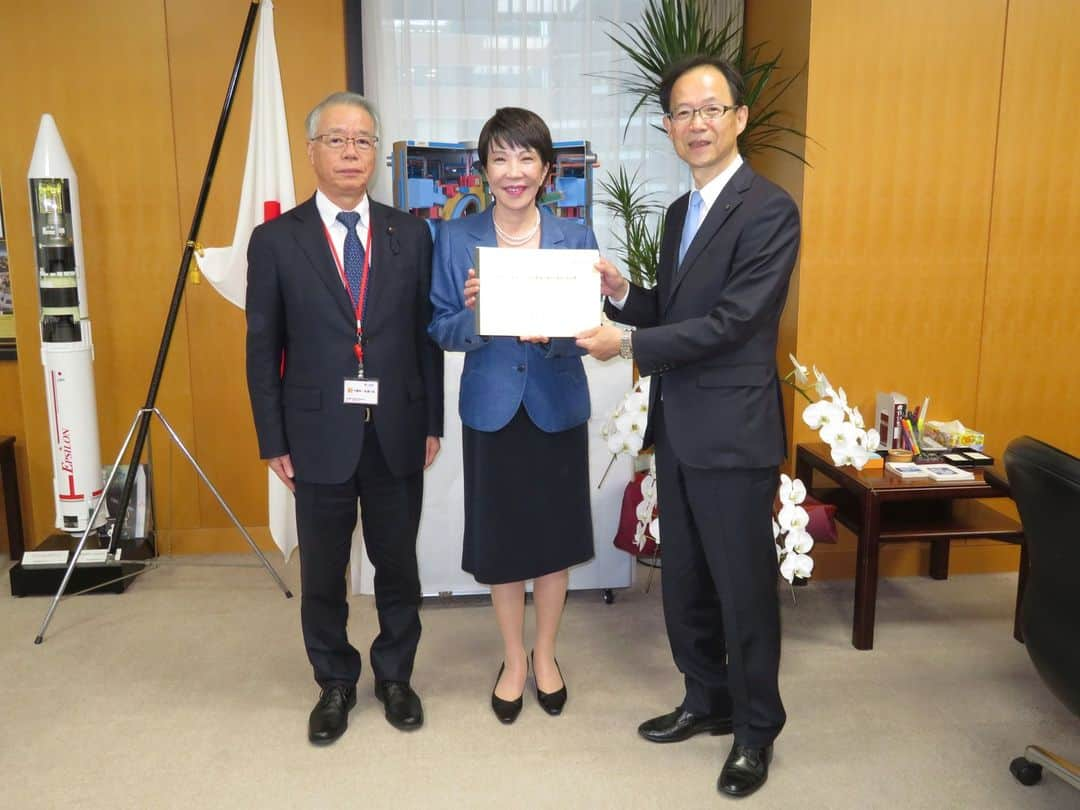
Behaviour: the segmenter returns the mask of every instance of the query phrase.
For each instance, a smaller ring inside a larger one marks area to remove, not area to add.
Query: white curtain
[[[475,141],[485,120],[500,106],[522,106],[537,112],[547,123],[555,141],[587,139],[598,157],[597,180],[624,164],[630,172],[641,166],[640,176],[665,204],[689,188],[689,173],[676,158],[664,133],[655,129],[660,123],[659,112],[638,116],[624,138],[623,131],[634,102],[611,80],[596,76],[631,67],[606,35],[617,31],[612,23],[638,22],[642,0],[363,0],[364,89],[380,111],[382,134],[380,152],[389,154],[393,142],[400,140]],[[603,253],[612,253],[611,218],[594,202],[594,229]],[[374,186],[374,197],[389,203],[392,199],[390,170],[382,164]]]

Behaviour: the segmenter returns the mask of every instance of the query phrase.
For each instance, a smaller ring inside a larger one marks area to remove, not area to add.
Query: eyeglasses
[[[320,142],[328,148],[337,151],[343,151],[348,143],[353,143],[357,151],[370,151],[375,148],[379,140],[377,136],[364,135],[355,137],[349,137],[337,134],[321,134],[313,137],[311,140]]]
[[[682,108],[664,116],[674,123],[679,124],[687,124],[691,122],[695,115],[699,115],[703,121],[711,121],[718,118],[728,111],[736,109],[741,105],[710,104],[697,108]]]

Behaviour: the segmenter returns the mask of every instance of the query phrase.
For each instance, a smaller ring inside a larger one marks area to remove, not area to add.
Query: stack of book
[[[910,462],[886,462],[885,466],[888,471],[904,479],[928,478],[935,481],[965,481],[974,480],[975,476],[971,471],[964,470],[949,464],[940,463],[930,464],[917,464]]]

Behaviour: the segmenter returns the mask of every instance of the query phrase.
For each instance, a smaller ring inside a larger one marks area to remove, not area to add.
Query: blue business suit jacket
[[[460,390],[459,407],[462,423],[475,430],[493,432],[507,425],[522,404],[535,425],[545,432],[560,432],[588,421],[590,413],[589,394],[581,357],[584,352],[569,338],[554,338],[546,345],[519,342],[515,337],[478,337],[474,312],[464,306],[463,289],[469,269],[474,267],[476,246],[497,247],[491,207],[477,215],[441,223],[436,240],[431,295],[433,318],[428,331],[433,340],[445,350],[466,352]],[[541,207],[541,248],[597,249],[597,242],[590,228],[556,217]]]

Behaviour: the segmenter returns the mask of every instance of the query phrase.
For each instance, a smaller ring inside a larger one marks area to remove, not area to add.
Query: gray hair
[[[314,107],[305,119],[306,136],[310,140],[315,137],[322,113],[329,106],[343,105],[362,108],[370,115],[375,125],[375,133],[377,136],[379,129],[379,119],[374,105],[366,98],[359,94],[347,91],[340,91],[331,94]]]

